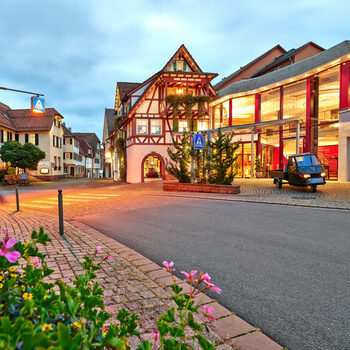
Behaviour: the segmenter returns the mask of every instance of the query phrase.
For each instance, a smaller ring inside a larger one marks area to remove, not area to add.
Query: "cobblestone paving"
[[[323,186],[319,186],[316,193],[312,193],[309,188],[294,187],[284,184],[282,189],[277,189],[273,184],[271,179],[235,179],[234,183],[241,186],[241,193],[237,195],[210,194],[206,193],[190,193],[170,192],[164,193],[161,195],[200,198],[206,198],[210,199],[239,201],[263,203],[273,204],[302,206],[350,210],[350,183],[346,182],[329,182]]]
[[[101,246],[104,253],[115,258],[102,263],[101,270],[97,272],[97,280],[104,289],[106,310],[114,315],[123,307],[140,315],[140,323],[141,339],[151,339],[150,332],[156,329],[156,320],[168,307],[173,305],[169,291],[170,280],[168,274],[159,266],[136,252],[95,230],[83,224],[72,219],[65,223],[65,235],[63,239],[58,233],[57,218],[51,215],[36,211],[32,209],[10,215],[10,211],[2,209],[0,213],[0,227],[6,227],[15,238],[24,241],[28,240],[31,231],[43,226],[45,231],[50,235],[52,242],[42,250],[48,255],[47,261],[49,267],[56,270],[52,277],[68,284],[72,283],[75,275],[81,273],[82,269],[80,264],[84,255],[91,255],[97,245]],[[217,349],[224,350],[228,349],[247,350],[281,350],[280,346],[272,341],[257,329],[244,321],[209,297],[205,296],[199,303],[201,309],[206,304],[214,307],[217,322],[205,336],[214,343]],[[131,348],[136,348],[139,341],[136,337],[130,339]],[[187,284],[178,279],[179,284],[186,290]]]

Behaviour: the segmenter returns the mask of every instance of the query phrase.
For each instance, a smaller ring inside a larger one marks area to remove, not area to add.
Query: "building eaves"
[[[233,83],[217,93],[218,97],[219,98],[223,96],[255,90],[267,85],[273,84],[302,74],[319,66],[323,65],[345,55],[350,53],[350,41],[344,41],[327,50],[306,59],[272,72],[266,74],[262,76]]]

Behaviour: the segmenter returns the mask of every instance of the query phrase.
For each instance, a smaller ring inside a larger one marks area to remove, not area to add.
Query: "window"
[[[69,144],[72,144],[72,138],[69,139]]]
[[[162,120],[151,120],[151,134],[154,135],[161,135],[162,133]]]
[[[66,142],[66,139],[64,137],[63,139],[63,143],[65,146]]]
[[[29,134],[25,134],[25,143],[28,143],[29,141]]]
[[[232,125],[239,125],[250,124],[255,122],[255,97],[256,96],[253,95],[244,97],[238,98],[236,98],[232,99]]]
[[[57,136],[53,135],[53,147],[56,147],[56,137]]]
[[[0,143],[4,143],[4,131],[2,130],[0,130]]]
[[[208,130],[208,121],[197,121],[197,131],[201,131]]]
[[[71,159],[70,155],[71,154],[67,152],[66,154],[65,152],[65,159]]]
[[[148,134],[148,120],[137,119],[136,122],[136,133],[139,134]]]
[[[35,144],[35,134],[30,134],[29,137],[29,143]]]
[[[12,139],[12,133],[11,132],[7,132],[7,141],[13,140]]]
[[[268,121],[277,120],[279,119],[280,101],[280,92],[279,88],[274,90],[268,91],[261,94],[261,121]]]
[[[185,132],[183,131],[188,130],[188,125],[187,121],[179,121],[179,122],[178,126],[179,124],[178,131],[181,132]]]
[[[19,134],[15,134],[15,141],[19,142]]]

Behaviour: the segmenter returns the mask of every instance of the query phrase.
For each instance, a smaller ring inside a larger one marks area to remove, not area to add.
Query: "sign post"
[[[191,141],[191,184],[195,183],[194,182],[193,170],[194,166],[193,161],[193,155],[192,155],[194,140],[194,133],[192,132],[190,133]]]
[[[195,138],[194,139],[194,148],[198,150],[203,150],[205,147],[205,139],[203,134],[194,134]]]

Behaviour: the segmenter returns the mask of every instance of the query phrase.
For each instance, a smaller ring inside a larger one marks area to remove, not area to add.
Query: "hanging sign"
[[[45,102],[44,98],[39,97],[35,96],[34,96],[32,97],[31,98],[31,108],[33,112],[38,113],[43,113],[45,110]]]
[[[198,150],[203,150],[205,147],[205,139],[203,134],[196,134],[194,135],[195,137],[194,144],[194,148]]]

